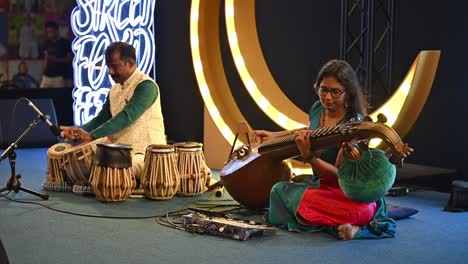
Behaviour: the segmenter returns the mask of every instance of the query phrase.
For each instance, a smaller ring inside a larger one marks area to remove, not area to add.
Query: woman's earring
[[[345,108],[349,108],[350,104],[349,105],[349,101],[348,98],[345,102]]]

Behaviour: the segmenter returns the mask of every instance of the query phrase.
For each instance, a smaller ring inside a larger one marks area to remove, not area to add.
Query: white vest
[[[148,76],[136,69],[134,73],[125,81],[123,85],[116,83],[111,89],[109,94],[110,110],[113,117],[123,110],[123,109],[132,97],[137,86],[142,82],[146,80],[149,80],[153,82],[158,90],[158,96],[155,102],[137,119],[128,127],[113,135],[114,142],[121,144],[131,144],[135,153],[144,153],[147,146],[151,144],[166,144],[166,140],[164,124],[161,109],[159,88],[155,82]]]

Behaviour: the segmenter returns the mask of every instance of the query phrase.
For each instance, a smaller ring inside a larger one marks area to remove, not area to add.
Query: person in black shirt
[[[44,65],[41,83],[41,88],[61,88],[65,86],[65,78],[69,76],[69,67],[71,67],[72,58],[71,45],[70,41],[59,36],[58,31],[58,23],[50,21],[45,24],[45,30],[46,40],[43,51],[44,57]]]

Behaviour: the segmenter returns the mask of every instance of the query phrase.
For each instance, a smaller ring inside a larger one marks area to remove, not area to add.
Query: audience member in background
[[[52,21],[48,21],[45,26],[45,30],[46,40],[43,51],[44,55],[44,69],[40,87],[43,88],[60,88],[65,87],[65,79],[69,77],[68,75],[73,56],[71,50],[71,43],[66,39],[60,37],[58,31],[59,27],[57,23]]]
[[[22,89],[39,88],[39,84],[37,80],[34,79],[28,72],[28,67],[26,63],[27,62],[22,61],[18,66],[18,73],[13,76],[12,80],[15,85],[19,88]]]
[[[29,14],[26,18],[26,22],[20,28],[18,41],[19,43],[19,49],[18,53],[20,58],[33,58],[35,59],[39,57],[38,51],[38,43],[36,31],[34,27],[32,19]]]

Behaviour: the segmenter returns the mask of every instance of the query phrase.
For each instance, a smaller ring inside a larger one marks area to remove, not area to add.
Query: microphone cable
[[[150,219],[154,218],[159,225],[179,230],[189,231],[182,227],[181,223],[179,222],[182,216],[191,212],[193,207],[192,205],[201,205],[198,203],[205,201],[212,201],[210,200],[203,200],[193,201],[185,204],[179,209],[173,211],[169,211],[165,213],[147,216],[120,216],[98,215],[89,214],[63,210],[51,207],[38,202],[18,200],[6,196],[11,193],[11,189],[5,194],[0,193],[0,197],[2,197],[10,201],[23,204],[29,204],[41,206],[52,211],[65,214],[83,217],[94,218],[107,219],[130,220]],[[232,208],[222,211],[223,213],[232,212],[242,209],[242,206],[237,206],[227,205],[212,205],[208,207],[204,206],[205,210],[206,208],[212,209],[226,207],[230,207]],[[218,200],[221,201],[226,201],[224,200]]]
[[[129,220],[148,219],[161,217],[166,215],[180,212],[188,210],[188,206],[193,202],[187,204],[182,208],[175,211],[165,213],[161,214],[146,216],[119,216],[97,215],[83,213],[80,213],[69,211],[58,209],[38,202],[19,200],[11,198],[7,196],[11,191],[9,189],[8,193],[4,194],[0,193],[0,197],[6,198],[7,200],[18,203],[25,204],[29,204],[41,206],[47,209],[60,213],[72,215],[77,216],[93,218],[110,219],[124,219]]]
[[[159,218],[168,216],[176,214],[183,212],[188,212],[192,206],[189,205],[195,205],[202,201],[209,201],[207,200],[202,200],[194,201],[184,204],[181,208],[177,210],[155,215],[145,216],[117,216],[95,215],[91,214],[79,213],[58,209],[38,202],[19,200],[8,197],[7,195],[11,193],[10,189],[6,194],[0,193],[0,197],[2,197],[10,201],[25,204],[29,204],[41,206],[45,208],[56,212],[73,215],[78,216],[95,218],[114,219],[144,219]],[[210,208],[214,208],[225,207],[224,205],[216,206],[215,204],[214,206],[210,206]]]

